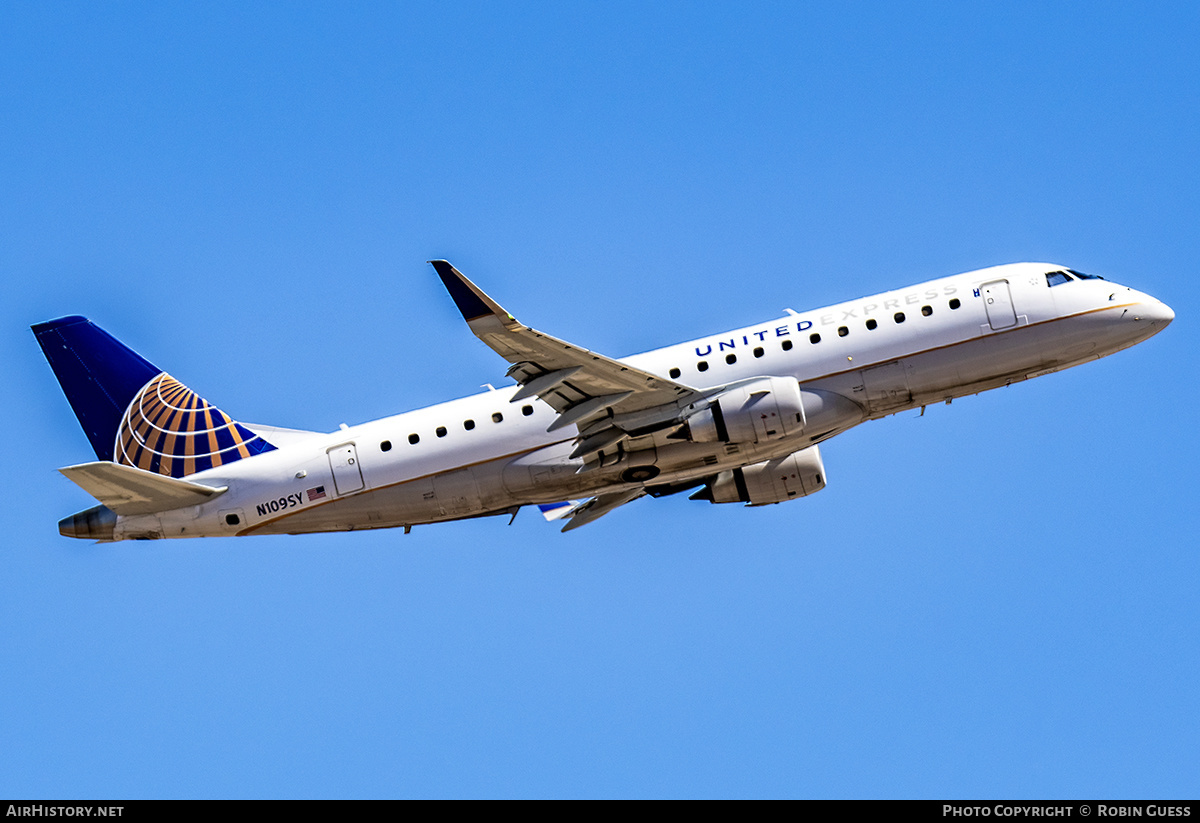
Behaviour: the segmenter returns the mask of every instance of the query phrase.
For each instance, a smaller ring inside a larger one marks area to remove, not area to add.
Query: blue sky
[[[1195,4],[957,3],[51,4],[7,2],[0,10],[0,326],[6,536],[0,558],[0,797],[651,796],[944,797],[1195,797],[1200,766],[1200,560],[1197,556],[1195,267],[1200,253],[1200,11]],[[535,515],[376,533],[95,545],[58,537],[55,522],[92,501],[54,470],[92,455],[27,326],[61,314],[84,313],[238,419],[324,431],[467,394],[502,377],[507,365],[470,335],[425,260],[445,256],[528,324],[614,357],[988,264],[1049,259],[1158,295],[1178,313],[1169,330],[1132,350],[1057,375],[862,426],[823,447],[830,486],[807,500],[755,510],[670,499],[640,501],[567,536]]]

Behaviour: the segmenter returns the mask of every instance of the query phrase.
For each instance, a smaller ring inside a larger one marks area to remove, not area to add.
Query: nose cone
[[[1175,315],[1172,309],[1164,303],[1155,299],[1151,299],[1144,304],[1140,309],[1143,319],[1161,327],[1165,327],[1174,319]]]

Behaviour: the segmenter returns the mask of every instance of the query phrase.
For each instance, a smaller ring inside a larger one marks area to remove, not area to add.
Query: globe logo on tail
[[[114,453],[116,462],[158,474],[179,478],[275,449],[273,446],[164,372],[151,379],[135,396],[125,412],[117,432]]]

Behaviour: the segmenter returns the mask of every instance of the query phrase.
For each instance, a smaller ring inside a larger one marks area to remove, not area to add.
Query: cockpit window
[[[1073,270],[1067,269],[1069,273],[1082,280],[1104,280],[1104,278],[1096,275],[1088,274]]]
[[[1045,274],[1048,286],[1052,287],[1058,285],[1071,281],[1073,279],[1063,271],[1052,271]]]

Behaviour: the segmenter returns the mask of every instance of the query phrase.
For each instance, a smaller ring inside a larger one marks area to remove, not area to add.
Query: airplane
[[[430,261],[471,331],[510,364],[511,385],[327,433],[238,422],[82,316],[69,316],[31,327],[98,458],[58,470],[101,503],[59,521],[61,535],[98,541],[306,533],[401,527],[515,513],[531,505],[569,532],[637,499],[692,491],[691,499],[762,506],[809,496],[827,485],[819,444],[864,422],[1045,375],[1126,349],[1162,331],[1175,317],[1168,305],[1142,292],[1058,264],[1020,263],[990,267],[775,319],[620,359],[613,359],[525,326],[445,260]]]

